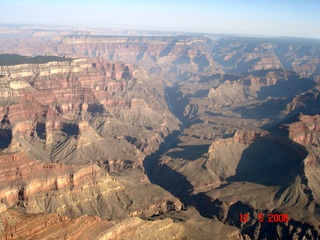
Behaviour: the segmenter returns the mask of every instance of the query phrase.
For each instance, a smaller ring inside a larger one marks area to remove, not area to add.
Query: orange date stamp
[[[265,221],[270,222],[281,223],[285,222],[289,222],[289,218],[288,214],[271,213],[267,214],[260,213],[257,215],[257,219],[259,222],[263,222]],[[250,218],[250,217],[249,213],[245,213],[243,214],[239,214],[240,222],[243,223],[249,222]]]

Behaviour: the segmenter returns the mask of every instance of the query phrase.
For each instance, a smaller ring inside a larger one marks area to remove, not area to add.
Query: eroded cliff
[[[102,59],[78,59],[70,61],[51,62],[41,64],[5,65],[1,67],[1,91],[1,110],[2,116],[1,133],[5,140],[2,147],[3,152],[24,151],[37,158],[45,161],[79,163],[91,161],[102,161],[111,169],[120,169],[129,166],[142,169],[141,162],[145,154],[149,154],[157,149],[167,134],[178,128],[178,122],[170,112],[165,104],[163,87],[158,81],[149,81],[148,75],[135,66],[121,63],[114,64]]]

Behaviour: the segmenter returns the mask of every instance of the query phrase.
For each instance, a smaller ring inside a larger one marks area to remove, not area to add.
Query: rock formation
[[[177,128],[178,122],[167,109],[164,100],[154,97],[165,93],[152,82],[137,78],[140,69],[122,63],[114,64],[101,59],[79,59],[71,61],[62,59],[60,62],[51,62],[40,64],[6,65],[1,68],[2,82],[3,86],[1,110],[3,120],[1,126],[1,132],[6,139],[4,147],[8,147],[4,152],[24,151],[26,148],[31,155],[43,160],[58,162],[80,162],[104,159],[110,168],[119,168],[119,166],[109,166],[122,158],[134,167],[139,167],[144,154],[148,154],[156,150],[167,134]],[[127,128],[128,132],[118,132],[118,128]],[[124,148],[118,150],[115,146],[120,143]]]
[[[171,197],[170,194],[166,193],[160,188],[149,183],[145,176],[138,170],[127,173],[123,176],[119,175],[112,176],[95,164],[75,165],[67,165],[60,163],[45,163],[38,161],[31,160],[20,152],[19,154],[6,154],[1,156],[0,163],[3,170],[1,174],[1,190],[0,195],[1,203],[5,204],[7,208],[17,205],[25,208],[27,213],[58,213],[74,217],[78,217],[84,214],[96,215],[106,219],[112,219],[127,216],[149,216],[170,210],[179,210],[183,207],[179,200]],[[143,202],[140,198],[150,191],[157,192],[158,196]],[[137,180],[140,179],[140,183],[132,184],[126,180],[131,177]]]
[[[318,239],[320,235],[319,222],[319,115],[320,103],[319,42],[315,40],[281,38],[271,39],[228,36],[166,34],[135,32],[138,36],[120,36],[123,32],[108,32],[119,36],[106,36],[102,30],[66,30],[3,28],[0,33],[0,235],[2,239],[264,239]],[[270,216],[282,217],[282,221],[270,222]]]

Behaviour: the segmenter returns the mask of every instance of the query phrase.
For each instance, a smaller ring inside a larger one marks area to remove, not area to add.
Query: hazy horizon
[[[263,36],[280,36],[314,38],[320,39],[320,16],[317,12],[320,8],[320,1],[313,0],[303,1],[296,0],[270,1],[255,1],[251,0],[241,1],[230,0],[224,1],[206,1],[202,0],[194,1],[189,0],[181,1],[148,1],[144,0],[134,1],[123,0],[115,1],[90,1],[80,0],[60,1],[16,0],[12,1],[2,0],[0,4],[0,9],[6,9],[0,15],[0,24],[18,24],[35,25],[104,28],[116,28],[161,31],[173,31],[224,34],[252,35]]]

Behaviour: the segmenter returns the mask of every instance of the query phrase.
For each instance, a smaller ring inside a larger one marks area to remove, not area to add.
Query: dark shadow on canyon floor
[[[204,144],[202,145],[192,145],[182,146],[178,146],[179,150],[167,153],[166,152],[166,156],[170,156],[172,158],[182,158],[186,160],[193,161],[199,158],[204,154],[208,152],[208,147],[209,149],[210,144]]]
[[[234,176],[228,178],[227,180],[232,182],[241,181],[245,181],[270,186],[278,186],[285,185],[293,180],[298,175],[303,173],[303,161],[308,154],[304,147],[289,140],[288,138],[276,136],[265,136],[257,139],[247,148],[243,151]]]
[[[195,207],[200,214],[204,217],[211,218],[215,215],[216,207],[215,209],[214,204],[208,196],[204,193],[199,193],[195,195],[192,195],[193,187],[189,181],[185,177],[179,173],[173,170],[168,166],[164,164],[159,164],[160,155],[164,153],[174,142],[180,132],[175,130],[173,133],[166,137],[165,141],[160,147],[158,151],[146,157],[144,160],[143,166],[149,179],[151,183],[155,184],[170,192],[174,196],[180,199],[180,200],[184,205],[186,207],[191,206]]]

